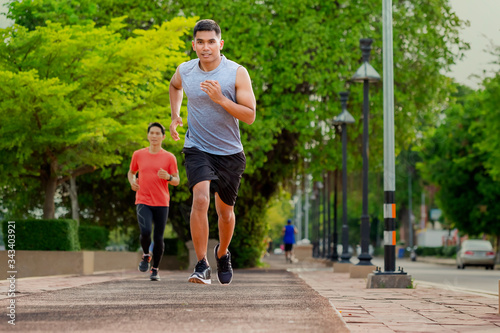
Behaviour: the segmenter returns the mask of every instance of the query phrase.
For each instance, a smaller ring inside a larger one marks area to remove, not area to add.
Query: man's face
[[[165,139],[165,135],[164,135],[159,127],[155,126],[151,127],[148,133],[148,141],[149,141],[151,145],[156,145],[161,144],[161,142]]]
[[[214,61],[220,59],[220,51],[222,50],[224,42],[223,40],[219,39],[214,31],[198,31],[196,35],[195,40],[192,42],[193,50],[196,51],[198,57],[201,61],[208,62]]]

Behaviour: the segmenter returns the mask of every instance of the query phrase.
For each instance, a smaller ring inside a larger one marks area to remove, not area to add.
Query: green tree
[[[477,143],[478,148],[488,156],[485,162],[485,167],[495,180],[500,181],[500,138],[498,134],[500,130],[500,116],[497,110],[500,102],[500,74],[496,73],[492,78],[486,78],[483,82],[484,88],[477,92],[477,104],[481,113],[481,121],[473,124],[473,129],[477,132],[483,132],[483,136],[481,141]],[[500,47],[498,47],[498,56],[500,60]]]
[[[500,209],[497,204],[500,199],[500,187],[498,182],[493,179],[485,166],[491,155],[479,148],[487,133],[481,130],[485,123],[484,114],[486,110],[483,103],[484,92],[471,92],[459,98],[458,103],[451,105],[445,112],[446,117],[440,125],[434,129],[426,140],[421,152],[423,161],[418,165],[422,171],[424,179],[438,186],[437,201],[445,217],[450,220],[451,225],[472,236],[476,236],[484,233],[500,237]]]
[[[144,140],[144,129],[152,119],[163,118],[168,104],[168,82],[164,81],[163,73],[168,70],[172,71],[186,56],[178,50],[183,44],[181,38],[194,23],[193,19],[175,19],[149,31],[135,30],[137,37],[124,40],[115,32],[123,27],[122,19],[113,19],[109,26],[95,28],[93,23],[70,26],[47,22],[47,26],[30,31],[20,26],[0,30],[1,39],[5,41],[0,46],[0,116],[3,120],[0,126],[2,160],[0,164],[3,185],[14,179],[33,178],[39,181],[45,194],[43,210],[45,219],[54,217],[54,197],[58,185],[69,177],[76,177],[107,165],[121,162],[121,153],[130,151]]]
[[[123,37],[128,38],[135,35],[133,30],[138,29],[148,30],[156,25],[161,25],[167,13],[169,13],[171,8],[167,2],[158,1],[130,0],[81,0],[77,1],[65,0],[15,0],[8,3],[8,12],[6,16],[15,21],[16,24],[24,26],[30,30],[34,30],[38,27],[45,26],[47,21],[58,23],[65,25],[77,25],[93,22],[99,27],[109,25],[114,18],[126,15],[123,26],[118,30]],[[170,13],[174,17],[177,13]]]
[[[318,180],[323,169],[334,170],[340,166],[339,145],[331,143],[336,139],[331,120],[341,111],[337,93],[349,89],[351,93],[348,108],[358,122],[349,128],[349,171],[361,170],[362,96],[362,84],[349,84],[350,78],[360,64],[359,38],[370,37],[374,39],[371,64],[382,73],[382,15],[381,2],[347,1],[292,0],[251,2],[224,0],[173,0],[167,4],[156,2],[148,10],[140,0],[133,6],[144,9],[141,22],[170,20],[179,15],[213,18],[221,24],[225,42],[224,54],[249,69],[258,103],[256,121],[251,127],[241,123],[242,137],[248,161],[235,210],[238,217],[232,248],[236,266],[252,266],[259,257],[262,250],[257,248],[266,233],[266,223],[263,218],[269,201],[281,185],[288,187],[287,182],[307,169]],[[394,54],[396,74],[395,116],[397,153],[417,136],[416,125],[434,121],[447,98],[451,82],[442,74],[468,46],[459,39],[459,29],[464,25],[451,10],[447,0],[429,0],[417,4],[407,0],[394,1]],[[373,172],[382,169],[382,85],[373,84],[370,89],[371,114],[370,123],[370,167]],[[112,17],[126,14],[127,7],[117,3],[112,6],[97,7],[95,14],[83,16],[100,24]],[[184,41],[190,57],[196,56],[189,49],[190,36]],[[25,11],[19,9],[18,16],[22,16]],[[26,5],[32,1],[22,0]],[[457,48],[460,54],[452,53]]]
[[[293,218],[293,208],[291,199],[289,193],[284,191],[282,189],[269,201],[269,205],[265,216],[265,220],[268,226],[268,235],[272,240],[275,247],[282,243],[282,230],[285,225],[287,220]],[[295,221],[295,226],[297,226]]]

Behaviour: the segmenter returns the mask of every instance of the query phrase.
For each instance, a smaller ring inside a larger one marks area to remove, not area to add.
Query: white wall
[[[420,247],[438,247],[443,246],[443,236],[447,237],[450,231],[446,230],[433,230],[425,229],[427,230],[422,230],[418,232],[417,237],[417,245]]]

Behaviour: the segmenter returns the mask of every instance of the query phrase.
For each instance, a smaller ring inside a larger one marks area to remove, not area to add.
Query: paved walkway
[[[326,298],[317,293],[295,274],[281,269],[250,269],[235,271],[235,278],[231,284],[222,286],[212,277],[213,285],[200,285],[186,282],[191,271],[160,271],[161,281],[155,282],[149,281],[149,274],[133,271],[82,276],[67,276],[19,279],[16,283],[17,295],[15,299],[15,328],[8,323],[7,309],[10,300],[7,296],[7,281],[0,282],[1,293],[0,306],[2,314],[0,318],[0,332],[14,331],[27,332],[202,332],[333,332],[349,332],[345,323]]]
[[[0,331],[39,332],[132,332],[148,330],[158,332],[191,332],[200,330],[218,332],[500,332],[500,316],[498,312],[498,298],[462,292],[418,283],[416,289],[366,289],[366,279],[350,279],[347,273],[334,273],[331,268],[316,260],[293,264],[285,264],[283,256],[271,256],[264,259],[271,266],[267,269],[235,270],[235,279],[231,285],[221,287],[213,276],[213,285],[209,286],[186,283],[188,271],[160,271],[162,281],[150,282],[146,274],[135,271],[100,274],[89,276],[66,276],[20,279],[16,281],[16,327],[8,325],[7,308],[11,299],[7,298],[8,281],[0,281]]]
[[[327,298],[335,309],[340,313],[351,332],[486,332],[500,332],[499,296],[491,296],[464,292],[443,285],[429,284],[417,281],[415,289],[366,289],[366,279],[350,279],[348,273],[333,273],[333,268],[312,268],[309,263],[285,264],[281,261],[273,263],[274,267],[285,267],[296,274],[321,295]]]

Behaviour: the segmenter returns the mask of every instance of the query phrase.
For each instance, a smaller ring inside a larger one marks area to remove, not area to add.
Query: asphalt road
[[[487,270],[483,267],[468,267],[464,270],[457,269],[455,265],[446,265],[422,262],[417,261],[413,262],[407,259],[398,259],[396,262],[396,267],[400,266],[415,279],[415,283],[424,282],[440,284],[450,288],[457,288],[467,290],[480,292],[497,295],[499,294],[499,290],[500,270]],[[383,258],[374,258],[371,262],[375,265],[383,267]]]

